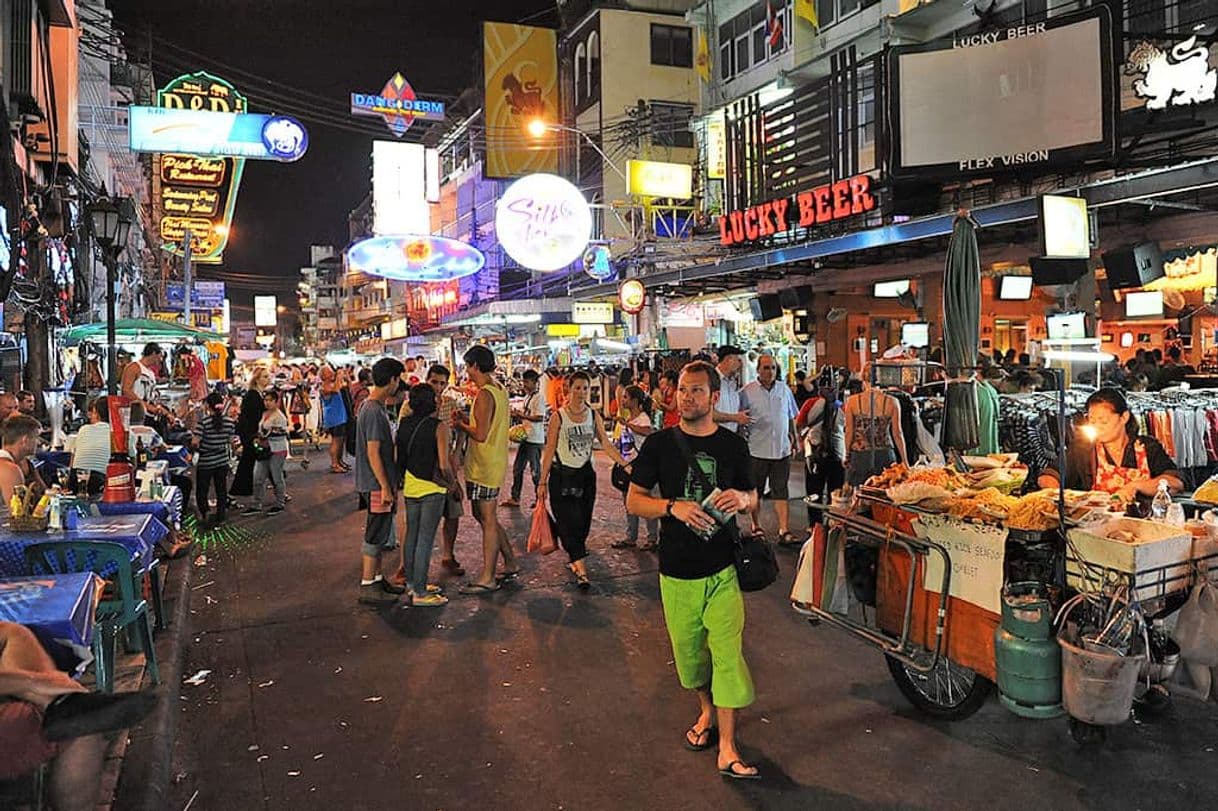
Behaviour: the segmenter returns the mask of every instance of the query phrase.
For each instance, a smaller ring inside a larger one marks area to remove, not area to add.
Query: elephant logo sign
[[[1213,101],[1218,83],[1218,70],[1210,68],[1208,47],[1198,44],[1195,36],[1172,47],[1169,53],[1148,42],[1141,42],[1130,53],[1125,68],[1126,76],[1140,76],[1132,83],[1135,96],[1145,99],[1147,110],[1163,110],[1170,106],[1182,106]]]

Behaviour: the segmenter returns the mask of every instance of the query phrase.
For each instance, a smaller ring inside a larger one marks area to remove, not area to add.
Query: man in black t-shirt
[[[699,718],[685,734],[684,746],[699,752],[718,744],[718,765],[721,776],[739,779],[758,779],[758,769],[742,761],[735,742],[736,710],[751,705],[755,691],[742,651],[744,607],[734,564],[734,545],[738,535],[734,514],[748,511],[757,505],[746,441],[715,423],[713,417],[721,383],[718,371],[707,362],[692,362],[682,369],[676,395],[680,424],[651,435],[632,465],[632,482],[627,499],[628,512],[646,519],[661,518],[659,557],[662,602],[681,686],[696,691],[700,707]],[[707,506],[727,519],[722,525],[701,505],[713,494],[707,485],[718,491]],[[703,475],[693,472],[688,461],[696,463]],[[660,497],[651,494],[658,484]]]

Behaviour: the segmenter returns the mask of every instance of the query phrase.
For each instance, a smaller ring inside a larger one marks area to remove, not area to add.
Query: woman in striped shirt
[[[217,392],[213,392],[205,399],[208,414],[199,420],[194,431],[194,444],[198,454],[196,466],[196,502],[201,522],[207,522],[209,487],[214,483],[216,498],[216,523],[225,521],[228,502],[227,481],[231,463],[231,450],[236,428],[234,421],[224,413],[225,397]]]
[[[71,467],[78,479],[87,479],[87,491],[91,496],[100,493],[104,487],[106,470],[111,454],[111,428],[107,421],[108,411],[108,399],[104,396],[99,396],[91,402],[88,409],[89,422],[80,429],[75,439]]]

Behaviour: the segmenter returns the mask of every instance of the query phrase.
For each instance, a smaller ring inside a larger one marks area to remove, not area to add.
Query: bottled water
[[[1151,519],[1159,521],[1165,521],[1169,510],[1172,504],[1172,500],[1166,479],[1159,479],[1157,492],[1152,501],[1151,506]]]

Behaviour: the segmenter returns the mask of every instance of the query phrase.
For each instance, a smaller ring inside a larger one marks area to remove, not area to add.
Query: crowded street
[[[0,436],[0,811],[271,811],[307,809],[846,809],[1135,811],[1218,808],[1218,120],[1218,0],[360,0],[3,0],[0,12]]]
[[[690,753],[679,744],[697,704],[676,694],[652,554],[610,549],[624,522],[619,497],[607,484],[608,465],[598,465],[601,481],[591,537],[593,590],[581,594],[557,555],[525,557],[520,584],[490,597],[457,597],[441,610],[359,608],[349,601],[348,544],[361,529],[350,489],[322,472],[291,473],[298,508],[286,517],[242,521],[234,530],[240,540],[205,550],[207,564],[195,570],[184,675],[210,669],[205,683],[179,689],[182,716],[174,752],[174,783],[166,808],[182,808],[197,789],[196,809],[453,808],[557,809],[682,808],[694,804],[719,808],[834,809],[1204,808],[1218,785],[1211,766],[1218,749],[1218,708],[1187,701],[1169,717],[1124,726],[1099,752],[1077,749],[1061,721],[1034,725],[1019,721],[993,700],[964,724],[928,723],[902,699],[878,653],[827,627],[812,628],[788,606],[785,586],[747,597],[748,650],[758,686],[758,701],[742,721],[743,746],[772,777],[760,785],[722,785],[713,775],[713,755]],[[527,529],[527,512],[502,510],[517,545]],[[456,547],[463,562],[475,554],[476,539],[464,529]],[[795,555],[782,555],[782,584],[789,584]]]

